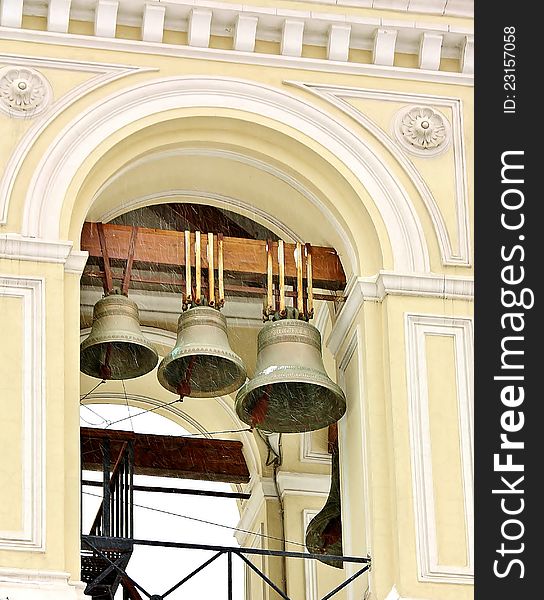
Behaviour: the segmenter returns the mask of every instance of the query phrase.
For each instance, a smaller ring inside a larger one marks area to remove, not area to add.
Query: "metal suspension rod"
[[[166,487],[155,486],[133,485],[134,492],[136,491],[179,494],[184,495],[191,495],[217,497],[224,498],[249,499],[251,495],[246,493],[232,492],[222,492],[210,490],[202,490],[186,488]],[[102,487],[102,483],[97,481],[87,480],[83,480],[81,485],[93,487]]]
[[[320,600],[329,600],[329,599],[348,585],[358,577],[370,569],[370,565],[367,565],[361,569],[349,578],[332,590],[325,596]]]
[[[220,550],[212,557],[198,567],[194,570],[188,575],[184,578],[162,595],[162,598],[164,598],[173,592],[190,579],[201,571],[207,566],[214,561],[224,553]]]

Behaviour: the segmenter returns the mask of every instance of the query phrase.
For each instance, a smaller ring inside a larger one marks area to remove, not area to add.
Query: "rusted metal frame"
[[[135,247],[136,239],[138,232],[138,227],[134,226],[132,228],[130,240],[129,244],[129,248],[126,266],[121,290],[123,295],[127,295],[131,279],[132,268],[134,260]]]

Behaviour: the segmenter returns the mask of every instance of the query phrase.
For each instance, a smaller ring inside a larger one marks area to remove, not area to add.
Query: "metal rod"
[[[302,247],[300,242],[296,242],[296,261],[297,283],[297,309],[300,315],[303,315],[304,311],[303,300],[303,264]]]
[[[239,553],[240,558],[255,572],[277,593],[285,600],[290,600],[290,598],[278,587],[261,571],[250,561],[246,557]]]
[[[105,235],[104,228],[102,223],[97,223],[97,227],[103,260],[104,264],[103,285],[105,294],[108,295],[113,291],[113,287],[112,274],[107,248]]]
[[[355,563],[366,564],[372,562],[369,558],[308,553],[288,551],[276,551],[267,549],[234,547],[214,545],[198,544],[150,540],[145,540],[131,537],[128,541],[135,545],[140,545],[156,547],[169,547],[173,548],[202,550],[219,551],[225,552],[230,551],[236,554],[242,554],[268,556],[284,556],[293,558],[308,559],[327,559],[351,563]],[[95,539],[103,544],[107,537],[83,535],[81,539],[88,540],[92,543]],[[112,543],[116,540],[113,538]]]
[[[267,307],[266,312],[267,316],[274,313],[275,309],[275,305],[273,293],[273,268],[272,245],[272,240],[268,239],[266,244],[267,258]]]
[[[201,232],[196,230],[195,235],[195,271],[196,283],[195,302],[200,305],[201,299]]]
[[[224,304],[225,300],[224,277],[224,266],[223,243],[223,234],[218,234],[218,299],[218,307],[221,308]]]
[[[307,317],[312,319],[314,310],[313,305],[313,283],[312,260],[312,252],[311,245],[307,243],[305,246],[306,252],[307,283]]]
[[[191,270],[191,256],[190,252],[191,240],[191,235],[189,230],[185,230],[184,234],[185,250],[185,285],[186,283],[185,292],[185,303],[190,304],[191,300],[192,293]]]
[[[279,275],[279,311],[281,316],[285,316],[285,263],[284,248],[284,244],[283,240],[279,240],[278,245],[278,253]]]
[[[224,498],[248,499],[252,496],[248,493],[230,492],[221,492],[210,490],[200,490],[184,488],[151,486],[135,485],[133,487],[134,491],[165,493],[179,494],[184,495],[191,495],[217,497]],[[82,480],[82,486],[101,487],[101,482],[89,480]]]
[[[134,531],[134,500],[133,496],[134,488],[134,443],[132,439],[128,443],[129,473],[129,526],[127,538],[132,538]]]
[[[365,565],[365,566],[349,578],[332,590],[325,596],[320,600],[329,600],[333,596],[340,591],[358,577],[370,569],[370,565]]]
[[[261,286],[232,285],[225,285],[225,291],[230,292],[229,296],[262,296],[266,291],[266,287]],[[133,276],[130,280],[134,283],[139,283],[166,286],[173,289],[179,288],[180,284],[173,279],[149,279],[138,276]],[[331,294],[320,294],[312,293],[313,300],[333,301],[337,303],[342,303],[346,300],[344,296],[339,296]],[[104,274],[100,271],[86,271],[84,275],[85,277],[102,279]],[[296,292],[285,290],[285,297],[296,297]],[[113,274],[112,277],[115,280],[122,280],[122,276]],[[303,297],[307,297],[306,292]]]
[[[223,554],[223,552],[219,551],[212,557],[198,567],[194,570],[188,575],[162,595],[162,598],[164,598],[177,589],[186,582],[201,571],[210,564]]]
[[[127,295],[130,283],[133,263],[134,259],[135,246],[138,230],[138,226],[133,226],[131,231],[131,235],[129,243],[127,262],[126,266],[121,290],[123,295]]]
[[[228,600],[233,600],[233,592],[232,569],[232,553],[228,551],[227,556],[227,561],[228,575],[227,573],[228,582],[227,580],[228,588],[227,592],[228,594]]]
[[[207,240],[208,275],[209,284],[208,291],[208,302],[209,306],[213,306],[215,303],[215,296],[214,273],[214,238],[213,233],[208,233]]]
[[[102,518],[103,524],[102,531],[107,533],[108,536],[111,535],[110,522],[110,499],[111,495],[110,478],[110,439],[105,439],[103,446],[103,513]]]

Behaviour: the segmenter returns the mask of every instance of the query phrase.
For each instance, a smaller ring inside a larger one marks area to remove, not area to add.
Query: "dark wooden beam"
[[[103,441],[110,440],[111,456],[117,456],[123,444],[130,440],[134,441],[134,472],[138,475],[148,475],[166,477],[184,478],[232,483],[248,483],[249,473],[242,451],[242,443],[234,440],[207,439],[149,434],[139,434],[126,431],[92,428],[81,428],[81,462],[83,470],[101,471],[103,467]]]
[[[225,284],[229,279],[237,282],[262,284],[267,271],[266,241],[230,237],[224,236],[224,258]],[[151,271],[154,265],[185,266],[185,260],[183,232],[144,228],[139,228],[134,250],[134,260],[142,269],[147,262]],[[313,287],[331,290],[340,290],[345,287],[346,279],[339,257],[334,248],[312,246],[313,270]],[[131,226],[104,224],[103,229],[110,260],[126,260],[129,254]],[[84,223],[81,239],[81,249],[88,251],[91,257],[102,257],[97,223]],[[294,279],[296,275],[296,267],[294,257],[295,244],[285,244],[286,268],[286,277]],[[206,250],[207,235],[203,233],[201,240],[202,270],[207,268]],[[277,242],[272,242],[273,255],[277,257]],[[277,274],[277,261],[274,259],[274,274]],[[190,239],[194,247],[194,233]]]

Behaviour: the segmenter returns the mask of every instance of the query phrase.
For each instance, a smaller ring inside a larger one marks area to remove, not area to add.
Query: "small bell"
[[[332,455],[331,487],[324,508],[309,522],[306,533],[306,546],[310,553],[337,556],[343,556],[340,489],[339,458],[338,445],[334,444]],[[344,568],[341,560],[323,558],[318,560],[324,563],[337,568]]]
[[[119,294],[111,294],[98,301],[94,307],[92,328],[89,336],[81,343],[80,362],[80,370],[87,375],[106,380],[129,379],[142,376],[154,369],[158,361],[158,355],[152,344],[146,339],[141,330],[139,320],[139,313],[137,305],[125,295]]]
[[[246,370],[240,357],[233,352],[228,341],[226,319],[217,309],[204,306],[196,306],[182,313],[178,320],[178,332],[175,346],[159,365],[157,376],[162,386],[172,392],[185,396],[200,398],[225,395],[238,389],[246,380]]]
[[[319,331],[306,321],[290,318],[266,323],[258,336],[258,352],[255,376],[239,390],[236,400],[236,412],[241,420],[253,427],[279,433],[295,433],[321,429],[339,420],[346,411],[345,397],[339,386],[329,378],[324,368],[321,352],[321,337]]]

